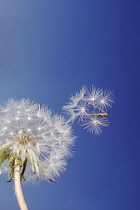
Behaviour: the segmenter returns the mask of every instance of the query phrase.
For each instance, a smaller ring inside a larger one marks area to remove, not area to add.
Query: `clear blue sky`
[[[86,132],[83,128],[76,124],[73,126],[74,132],[77,137],[76,143],[73,149],[74,156],[68,162],[67,170],[57,179],[55,183],[42,182],[36,186],[24,185],[24,194],[30,210],[140,210],[140,171],[139,164],[140,158],[138,153],[140,149],[139,136],[139,102],[140,54],[140,11],[139,13],[140,3],[138,0],[54,0],[26,0],[22,1],[14,0],[0,0],[0,103],[5,102],[9,98],[29,98],[37,103],[45,104],[55,112],[60,114],[62,106],[66,104],[71,94],[80,89],[83,85],[101,87],[113,90],[115,97],[115,103],[113,107],[109,112],[109,120],[111,123],[109,127],[104,129],[102,136],[95,136]],[[4,179],[0,179],[0,209],[4,210],[11,209],[18,210],[18,207],[13,188],[13,182],[7,184]]]

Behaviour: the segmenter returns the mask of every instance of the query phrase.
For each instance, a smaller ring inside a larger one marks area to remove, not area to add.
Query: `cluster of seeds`
[[[63,117],[57,115],[53,115],[45,106],[42,107],[38,104],[31,103],[30,100],[23,99],[18,101],[19,100],[10,99],[5,105],[0,107],[0,168],[1,173],[5,172],[9,174],[9,181],[11,181],[14,175],[14,169],[15,160],[18,158],[21,168],[21,179],[31,180],[40,179],[47,179],[51,181],[55,176],[59,175],[59,172],[65,169],[66,161],[65,162],[66,157],[70,155],[70,146],[73,144],[74,138],[72,134],[71,127],[70,125],[66,123]]]
[[[92,86],[93,87],[89,90],[85,87],[83,87],[80,91],[70,98],[70,102],[65,106],[63,108],[68,114],[69,118],[68,122],[74,122],[77,118],[79,122],[92,133],[94,132],[94,133],[98,135],[102,132],[101,128],[104,126],[105,127],[109,125],[109,123],[107,119],[108,114],[107,112],[107,108],[112,106],[113,100],[113,96],[111,91],[104,91],[101,89],[96,89],[96,88]]]
[[[101,89],[97,89],[93,87],[89,90],[84,86],[80,91],[70,98],[70,102],[62,108],[68,113],[69,118],[66,122],[62,116],[54,115],[51,112],[47,107],[32,103],[29,99],[16,100],[12,99],[8,100],[4,106],[0,106],[0,173],[8,173],[10,182],[14,176],[14,171],[17,161],[20,166],[20,179],[33,180],[46,179],[53,181],[54,177],[59,175],[60,171],[65,170],[66,161],[66,157],[70,155],[70,148],[73,144],[75,138],[72,134],[70,123],[78,119],[78,122],[86,128],[92,133],[99,134],[103,131],[100,128],[108,126],[107,114],[107,108],[112,106],[113,101],[112,92],[110,91],[104,91]]]

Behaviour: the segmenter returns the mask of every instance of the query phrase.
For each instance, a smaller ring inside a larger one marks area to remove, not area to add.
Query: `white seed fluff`
[[[109,124],[106,117],[108,115],[107,110],[107,108],[112,106],[113,100],[113,96],[112,91],[106,91],[108,90],[103,91],[102,89],[97,89],[93,86],[89,90],[84,86],[80,91],[70,98],[70,102],[65,106],[64,105],[63,110],[67,113],[69,118],[68,120],[69,124],[71,122],[73,123],[77,118],[80,123],[81,121],[81,125],[85,126],[89,132],[94,133],[97,135],[101,134],[102,130],[100,129],[103,127],[107,127]]]
[[[37,178],[40,179],[53,179],[54,177],[59,175],[60,171],[65,170],[66,161],[66,157],[70,155],[70,148],[73,144],[75,138],[72,134],[71,126],[65,122],[64,118],[60,116],[56,115],[52,115],[51,111],[46,107],[40,107],[40,105],[32,103],[29,99],[25,99],[19,100],[9,99],[5,105],[0,107],[0,149],[7,149],[4,151],[10,151],[10,156],[19,157],[21,158],[21,163],[23,164],[25,160],[28,160],[26,170],[24,176],[25,180],[29,181]],[[0,169],[2,173],[10,172],[11,169],[8,164],[8,161],[5,161],[3,165],[0,160]]]

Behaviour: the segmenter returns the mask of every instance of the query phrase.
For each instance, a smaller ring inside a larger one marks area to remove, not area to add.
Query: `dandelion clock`
[[[108,126],[107,115],[108,117],[107,107],[110,107],[113,102],[112,97],[112,93],[109,91],[104,91],[93,87],[89,91],[84,86],[80,91],[70,98],[70,102],[67,105],[63,107],[63,111],[67,113],[66,120],[64,117],[57,115],[53,115],[47,107],[36,104],[27,99],[18,100],[10,99],[2,106],[0,106],[0,174],[8,174],[8,178],[7,182],[14,180],[14,184],[15,192],[19,206],[21,210],[27,210],[28,208],[23,195],[21,186],[21,182],[48,180],[51,182],[55,182],[55,177],[60,175],[61,171],[65,170],[66,160],[71,153],[71,148],[74,142],[75,137],[73,135],[71,127],[73,122],[78,119],[79,122],[92,133],[101,134],[101,126]]]

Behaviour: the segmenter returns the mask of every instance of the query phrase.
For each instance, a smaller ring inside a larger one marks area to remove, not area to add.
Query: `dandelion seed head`
[[[42,106],[41,108],[39,104],[35,104],[28,99],[16,100],[10,98],[5,105],[0,107],[0,151],[4,151],[6,154],[10,155],[8,159],[12,156],[21,158],[21,162],[22,168],[27,159],[27,164],[25,174],[24,172],[24,177],[26,181],[36,180],[37,179],[42,180],[47,179],[51,179],[60,174],[60,172],[64,170],[66,163],[66,158],[71,154],[70,150],[75,138],[72,133],[71,126],[67,124],[64,118],[60,116],[52,114],[50,110],[46,107]],[[6,161],[0,166],[0,170],[2,173],[9,173],[10,169],[8,161]],[[0,155],[0,160],[2,157],[2,152]],[[20,119],[18,115],[20,114]],[[9,153],[6,152],[9,151]]]

